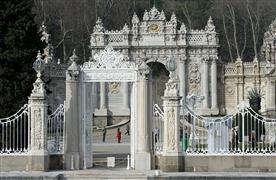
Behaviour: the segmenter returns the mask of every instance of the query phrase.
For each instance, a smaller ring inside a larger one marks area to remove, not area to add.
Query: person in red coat
[[[116,137],[118,141],[119,144],[121,141],[121,132],[119,127],[117,130]]]

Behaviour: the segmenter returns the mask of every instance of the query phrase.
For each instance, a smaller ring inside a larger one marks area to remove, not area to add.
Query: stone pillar
[[[65,135],[65,147],[64,151],[65,155],[65,164],[64,166],[66,170],[79,169],[80,169],[81,165],[81,158],[80,154],[82,146],[81,136],[82,132],[81,130],[82,126],[82,120],[81,120],[79,115],[80,109],[79,109],[81,105],[78,102],[79,72],[79,67],[76,63],[77,56],[76,58],[75,52],[71,58],[70,58],[72,62],[71,67],[70,65],[66,73],[66,88],[65,111],[65,124],[66,128]]]
[[[202,93],[204,97],[203,102],[203,109],[208,109],[209,107],[209,85],[208,70],[208,61],[209,60],[205,59],[203,61],[203,72],[202,76],[203,82],[203,88],[202,86],[203,93]]]
[[[266,79],[266,84],[267,82],[266,87],[266,109],[267,111],[271,110],[275,110],[276,106],[275,108],[275,81],[273,81],[272,82],[271,77],[267,76]]]
[[[148,66],[147,66],[145,62],[141,62],[143,63],[139,66],[138,72],[137,89],[137,98],[136,96],[137,102],[136,101],[137,109],[137,136],[136,138],[137,142],[135,153],[135,169],[140,170],[150,170],[151,168],[151,145],[150,147],[151,133],[150,121],[151,116],[150,112],[151,112],[150,108],[149,97],[152,95],[149,95],[149,86],[150,70]]]
[[[102,110],[106,109],[106,83],[104,82],[100,82],[100,109],[104,109]]]
[[[185,63],[186,63],[184,59],[180,59],[178,62],[178,69],[179,67],[178,71],[180,83],[180,96],[182,96],[182,100],[181,104],[183,105],[185,103],[186,93],[186,74]]]
[[[271,48],[271,61],[274,65],[275,63],[275,47],[272,43]]]
[[[212,92],[211,97],[212,97],[211,102],[211,107],[212,111],[218,111],[217,93],[217,64],[216,59],[214,59],[212,60],[211,69],[211,94]]]
[[[180,104],[181,96],[179,96],[179,82],[178,80],[174,78],[170,78],[170,79],[167,84],[166,82],[166,87],[164,95],[164,134],[163,155],[161,165],[161,169],[164,171],[175,172],[179,171],[183,171],[184,167],[184,162],[182,154],[181,156],[180,144],[179,146],[180,134]]]
[[[121,83],[123,84],[123,109],[124,109],[128,110],[128,114],[129,112],[129,93],[128,82]]]
[[[108,124],[108,120],[107,115],[108,115],[107,106],[107,95],[106,82],[101,82],[99,83],[100,87],[100,101],[99,108],[95,110],[95,116],[99,116],[102,118],[100,118],[102,122],[101,121],[101,126],[106,126]]]
[[[37,79],[33,85],[34,87],[31,94],[29,98],[29,120],[30,126],[31,131],[29,131],[30,140],[29,145],[30,155],[29,157],[28,170],[37,171],[47,171],[49,168],[49,159],[47,147],[47,111],[48,105],[43,81],[41,79],[41,73],[45,67],[42,67],[44,62],[41,58],[40,51],[34,64],[34,68],[37,72]]]

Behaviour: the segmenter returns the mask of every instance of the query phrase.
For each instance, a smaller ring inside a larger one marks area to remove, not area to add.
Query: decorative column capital
[[[137,71],[138,75],[137,73],[138,77],[138,80],[148,80],[150,78],[151,70],[147,64],[146,63],[146,62],[140,59],[138,62],[138,64],[139,62]]]
[[[202,59],[203,64],[204,63],[208,63],[210,61],[210,57],[206,56],[203,56]]]
[[[179,94],[179,81],[178,79],[174,79],[170,78],[168,82],[166,84],[166,88],[164,94],[164,99],[172,97],[177,97],[181,98]]]
[[[217,64],[218,60],[218,58],[217,57],[213,57],[212,56],[211,61],[213,64]]]
[[[184,55],[185,56],[180,56],[179,58],[179,62],[183,63],[187,61],[187,57]]]

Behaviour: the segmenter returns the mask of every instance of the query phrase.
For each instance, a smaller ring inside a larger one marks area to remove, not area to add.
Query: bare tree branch
[[[233,58],[232,54],[231,47],[228,35],[227,28],[226,27],[224,14],[222,14],[223,20],[223,26],[225,35],[227,42],[229,54],[231,61],[232,62],[233,62]]]

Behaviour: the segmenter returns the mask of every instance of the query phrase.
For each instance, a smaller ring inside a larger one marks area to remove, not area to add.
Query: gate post
[[[80,169],[81,161],[80,162],[81,156],[81,154],[80,156],[82,142],[81,139],[81,119],[79,116],[78,92],[78,84],[80,69],[76,62],[78,61],[78,57],[76,55],[74,49],[73,54],[69,59],[73,62],[72,63],[68,68],[67,72],[66,73],[66,89],[65,112],[65,151],[64,149],[65,157],[65,162],[64,166],[65,170]]]
[[[37,60],[34,62],[33,67],[37,73],[37,79],[33,85],[34,87],[31,94],[29,98],[29,120],[28,122],[30,127],[28,131],[30,138],[29,146],[30,152],[29,162],[28,166],[28,170],[41,171],[47,171],[49,168],[49,158],[47,148],[47,110],[48,106],[44,84],[41,78],[41,73],[44,69],[44,60],[41,59],[41,53],[38,51]]]
[[[164,94],[163,100],[164,108],[164,136],[163,153],[161,165],[161,169],[168,172],[183,171],[184,167],[184,159],[181,153],[180,147],[179,143],[180,143],[179,139],[180,133],[180,105],[181,97],[179,94],[179,81],[177,77],[172,77],[172,73],[175,69],[175,67],[169,67],[175,65],[173,60],[168,60],[167,68],[170,72],[170,79],[166,84],[166,88]]]
[[[136,136],[137,144],[135,147],[135,169],[140,170],[150,170],[151,168],[151,147],[150,143],[151,137],[151,122],[150,122],[152,114],[150,108],[152,108],[149,95],[150,93],[149,86],[150,88],[149,81],[151,72],[150,69],[144,61],[141,61],[138,69],[137,92],[136,96],[137,104],[137,120],[136,118],[137,124],[137,132]]]

